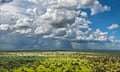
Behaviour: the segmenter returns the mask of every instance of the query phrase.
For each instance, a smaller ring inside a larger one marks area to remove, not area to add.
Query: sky
[[[117,0],[0,0],[0,50],[34,50],[38,49],[41,50],[59,50],[78,49],[90,49],[111,50],[120,50],[120,2]]]
[[[108,26],[111,26],[111,24],[116,24],[120,25],[120,6],[119,8],[120,4],[119,0],[99,0],[103,5],[107,5],[111,7],[111,9],[109,11],[97,14],[98,15],[90,16],[90,20],[94,22],[93,24],[95,24],[90,26],[94,28],[98,28],[98,27],[103,31],[108,31],[110,36],[111,35],[113,34],[115,37],[115,39],[120,39],[120,28],[118,28],[110,30],[107,29]],[[111,32],[116,32],[114,34]]]

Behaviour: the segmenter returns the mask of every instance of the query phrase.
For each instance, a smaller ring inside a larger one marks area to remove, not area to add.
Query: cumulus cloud
[[[93,15],[99,12],[109,11],[110,9],[110,7],[106,6],[107,5],[103,6],[98,2],[100,1],[95,1],[93,7],[91,9],[91,15]]]
[[[104,7],[98,0],[2,0],[1,3],[0,7],[1,12],[0,16],[1,18],[0,25],[0,29],[1,39],[0,37],[1,43],[0,43],[3,47],[3,44],[5,49],[8,46],[9,49],[9,46],[15,48],[21,47],[22,48],[30,48],[28,47],[37,48],[55,48],[70,48],[74,47],[72,43],[72,40],[83,40],[87,41],[89,40],[106,41],[108,40],[107,36],[107,32],[102,32],[101,30],[97,29],[94,32],[89,26],[90,23],[91,25],[91,21],[88,20],[88,13],[82,10],[87,9],[88,9],[92,12],[90,14],[92,15],[102,12],[110,10],[110,7],[105,5]]]
[[[96,14],[100,12],[109,11],[110,9],[111,8],[105,5],[104,7],[101,3],[100,4],[98,0],[87,0],[81,1],[83,0],[77,0],[81,2],[78,3],[78,8],[81,7],[87,9],[85,8],[90,8],[91,12],[91,16],[92,15]]]
[[[5,31],[9,29],[9,24],[1,24],[0,26],[0,30],[1,30]]]
[[[117,24],[113,24],[110,26],[106,28],[110,30],[111,30],[119,28],[119,25]]]

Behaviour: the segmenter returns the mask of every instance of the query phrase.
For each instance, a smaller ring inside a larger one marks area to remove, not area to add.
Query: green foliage
[[[0,53],[0,72],[120,72],[120,56],[111,56],[108,54],[96,53],[82,52],[9,52],[7,53]]]

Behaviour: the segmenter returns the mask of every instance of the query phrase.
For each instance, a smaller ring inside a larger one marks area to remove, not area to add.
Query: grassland
[[[99,51],[97,52],[83,52],[61,51],[56,51],[52,52],[0,52],[0,72],[120,72],[120,52],[104,52]]]

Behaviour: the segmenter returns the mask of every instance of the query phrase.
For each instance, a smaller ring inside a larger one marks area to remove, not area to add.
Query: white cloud
[[[91,16],[92,15],[96,14],[100,12],[109,11],[110,9],[111,8],[105,5],[104,7],[101,3],[100,4],[98,0],[86,0],[82,1],[84,0],[79,0],[78,4],[78,8],[82,7],[83,8],[88,9],[86,8],[90,8],[91,12]]]
[[[1,24],[0,26],[0,30],[1,30],[5,31],[9,29],[9,24]]]
[[[27,18],[22,18],[16,21],[16,24],[13,26],[16,28],[29,28],[33,22],[33,20],[29,18],[25,17]]]
[[[94,1],[94,4],[91,8],[91,15],[93,15],[100,12],[109,11],[110,9],[110,7],[106,6],[107,5],[103,6],[98,2],[100,1]]]
[[[42,47],[40,48],[49,47],[54,47],[58,48],[62,47],[66,47],[69,45],[70,48],[72,44],[71,40],[96,40],[103,41],[107,40],[107,32],[103,32],[98,29],[94,32],[89,26],[90,22],[91,23],[88,19],[88,13],[84,11],[81,10],[83,9],[87,9],[91,10],[91,15],[98,14],[96,13],[103,12],[109,10],[109,8],[108,6],[104,6],[97,1],[99,0],[14,0],[11,2],[2,4],[1,6],[0,4],[1,12],[2,13],[0,16],[1,18],[0,25],[1,23],[0,28],[1,31],[5,30],[9,30],[10,27],[10,32],[6,32],[6,34],[2,34],[2,40],[0,39],[2,42],[7,44],[11,46],[12,45],[16,47],[23,46],[29,47],[29,43],[31,47]],[[9,36],[10,39],[6,40],[5,37],[8,36]],[[12,39],[13,43],[11,44],[10,42]]]
[[[55,30],[53,34],[56,36],[62,36],[66,35],[66,29],[64,28],[60,28],[56,30]]]
[[[30,29],[25,29],[15,30],[16,33],[24,34],[28,34],[32,32],[32,29],[28,28]]]
[[[87,13],[85,12],[81,12],[80,16],[81,15],[83,17],[87,17]]]
[[[101,29],[96,29],[95,33],[94,31],[95,40],[101,40],[102,42],[102,40],[106,41],[107,39],[107,32],[103,32],[99,30]]]
[[[106,28],[110,30],[111,30],[119,28],[119,25],[117,24],[113,24],[110,26]]]
[[[49,26],[43,26],[45,25],[38,27],[36,27],[35,31],[34,29],[34,34],[39,35],[50,35],[52,31],[52,30],[51,26],[47,25]]]
[[[115,42],[114,41],[115,36],[110,36],[109,39],[111,42]]]

